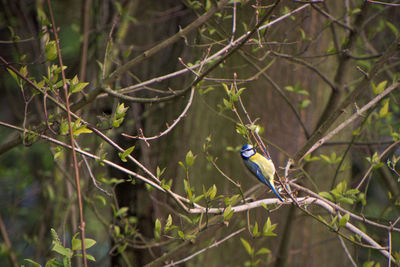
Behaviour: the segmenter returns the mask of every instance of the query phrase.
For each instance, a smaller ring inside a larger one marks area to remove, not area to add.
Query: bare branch
[[[378,95],[374,98],[367,104],[357,111],[348,119],[342,123],[324,137],[317,141],[300,159],[301,160],[302,159],[307,155],[311,153],[342,130],[357,118],[362,115],[362,113],[376,105],[383,98],[394,90],[399,86],[399,83],[394,83],[380,94]]]
[[[189,256],[175,262],[171,262],[170,264],[164,265],[164,267],[174,266],[188,261],[193,258],[209,249],[219,246],[222,243],[232,238],[245,230],[247,228],[242,228],[230,234],[222,239],[218,241],[214,241],[213,244],[198,251]]]
[[[358,235],[372,248],[376,249],[387,258],[394,262],[396,262],[384,247],[383,247],[368,235],[352,224],[347,221],[345,228],[353,233]],[[316,205],[324,209],[330,213],[336,216],[336,209],[330,205],[325,201],[318,198],[310,197],[300,197],[295,200],[302,205]],[[275,198],[269,198],[233,207],[231,208],[235,212],[241,212],[250,210],[258,207],[262,207],[262,205],[269,205],[274,203],[277,204],[281,203],[279,199]],[[210,208],[205,210],[197,208],[194,208],[189,210],[190,213],[203,213],[205,212],[210,213],[219,214],[223,213],[224,209],[220,208]],[[288,199],[281,205],[287,204],[294,203],[292,199]],[[342,217],[338,215],[339,219]]]

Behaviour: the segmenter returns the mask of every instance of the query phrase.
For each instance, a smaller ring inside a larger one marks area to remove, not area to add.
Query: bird
[[[279,199],[280,201],[285,202],[275,189],[274,182],[275,167],[271,159],[256,152],[255,148],[251,145],[247,144],[240,149],[241,156],[245,165],[256,178],[263,183],[268,186]]]

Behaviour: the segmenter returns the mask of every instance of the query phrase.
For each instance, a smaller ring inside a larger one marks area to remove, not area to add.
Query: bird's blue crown
[[[242,147],[240,153],[241,151],[241,157],[244,159],[248,159],[256,153],[255,148],[251,145],[247,144]]]

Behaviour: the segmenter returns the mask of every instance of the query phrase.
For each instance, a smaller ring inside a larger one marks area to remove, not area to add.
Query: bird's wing
[[[263,183],[270,187],[271,187],[270,177],[268,174],[268,170],[270,170],[267,163],[263,161],[268,161],[263,157],[259,154],[258,153],[254,155],[251,158],[245,162],[250,171]],[[272,164],[272,168],[274,168],[273,166]]]
[[[273,185],[273,180],[275,172],[275,168],[274,165],[271,160],[270,160],[258,153],[257,153],[251,157],[251,160],[257,163],[259,167],[259,168],[266,179],[267,178]]]

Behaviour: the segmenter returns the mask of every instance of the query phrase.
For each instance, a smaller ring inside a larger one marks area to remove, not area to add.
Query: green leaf
[[[360,191],[357,189],[350,189],[345,193],[348,194],[358,194]]]
[[[193,194],[192,195],[192,190],[188,181],[187,180],[183,180],[184,184],[184,189],[188,196],[189,200],[193,201],[192,200]]]
[[[55,41],[49,41],[45,46],[45,50],[46,60],[49,61],[55,60],[57,57],[57,50]]]
[[[178,236],[182,239],[183,239],[184,241],[185,237],[184,233],[180,230],[178,232]]]
[[[173,225],[172,224],[172,218],[171,214],[169,214],[164,228],[164,233],[166,233],[171,230]]]
[[[73,236],[72,241],[72,250],[81,250],[82,248],[82,244],[81,239],[80,239],[76,237],[80,234],[78,233],[77,233]],[[90,248],[96,244],[96,241],[94,239],[86,238],[85,239],[85,249],[86,249]]]
[[[389,115],[389,101],[388,101],[389,99],[386,99],[387,101],[385,101],[382,108],[381,108],[379,112],[379,116],[380,118],[384,118],[387,117],[388,113]]]
[[[231,207],[232,206],[228,206],[224,211],[223,216],[224,221],[227,221],[228,220],[233,216],[234,212]]]
[[[252,233],[254,237],[258,237],[260,234],[260,232],[258,230],[258,224],[259,223],[255,222],[255,225],[254,225]]]
[[[323,154],[320,155],[320,156],[323,160],[329,164],[331,164],[332,163],[330,157],[327,156]]]
[[[86,238],[85,237],[85,241],[84,244],[85,242],[85,247],[86,249],[90,248],[96,244],[96,241],[94,239]]]
[[[217,188],[215,184],[209,189],[211,190],[209,196],[210,200],[213,200],[215,197],[217,192]]]
[[[255,124],[253,124],[249,127],[251,131],[256,133],[261,134],[264,132],[264,128],[262,126]]]
[[[357,129],[352,132],[352,135],[357,136],[360,134],[361,128],[362,127],[358,127]]]
[[[124,103],[122,103],[117,106],[117,107],[114,115],[112,121],[112,125],[114,128],[118,128],[122,123],[124,120],[125,114],[126,116],[126,112],[128,109],[128,107],[125,107]]]
[[[178,164],[182,167],[184,171],[186,171],[186,167],[183,162],[179,161]]]
[[[311,162],[320,160],[321,159],[317,156],[313,156],[312,158],[311,154],[312,153],[308,154],[304,157],[304,161],[309,162]]]
[[[94,262],[96,261],[94,256],[90,254],[86,254],[86,258],[91,261],[95,261]]]
[[[318,219],[322,222],[327,224],[328,225],[329,225],[327,221],[326,223],[326,220],[320,215],[318,215]]]
[[[204,95],[208,93],[209,92],[213,91],[215,88],[211,86],[209,86],[204,90],[200,88],[199,91],[200,95]]]
[[[127,213],[129,209],[128,207],[123,207],[119,208],[115,213],[114,216],[117,217],[119,216],[124,217]]]
[[[40,267],[42,266],[38,263],[30,259],[24,259],[24,261],[26,261],[35,266],[36,267]]]
[[[94,257],[95,256],[89,255],[91,254],[86,254],[86,259],[93,261],[96,261]],[[84,256],[81,254],[77,254],[74,256],[82,258]]]
[[[338,197],[338,202],[340,202],[352,205],[353,203],[354,205],[354,199],[349,198],[345,197],[340,197],[339,199]]]
[[[301,34],[301,39],[303,40],[307,40],[307,38],[306,34],[302,28],[299,29],[299,30]]]
[[[241,124],[237,124],[236,127],[236,132],[241,135],[245,137],[248,133],[248,129],[243,125]]]
[[[294,87],[292,86],[285,86],[284,89],[291,92],[294,92]]]
[[[12,70],[7,68],[7,70],[14,80],[19,84],[20,82],[18,75],[13,71]]]
[[[120,236],[120,227],[118,225],[114,225],[113,227],[114,229],[115,236],[118,237]]]
[[[46,262],[45,267],[70,267],[72,266],[70,262],[70,260],[66,260],[66,261],[62,263],[58,261],[56,260],[58,259],[53,258],[51,259],[50,259]],[[63,262],[65,258],[66,259],[64,256],[63,260]]]
[[[269,210],[268,206],[264,203],[260,203],[260,204],[265,210],[269,211]]]
[[[376,96],[377,95],[381,93],[385,90],[387,83],[386,79],[385,81],[383,81],[376,86],[374,85],[376,84],[372,83],[372,86],[373,92]]]
[[[362,267],[374,267],[375,262],[373,261],[367,261],[363,263]]]
[[[103,196],[97,195],[94,197],[99,200],[104,207],[106,204],[106,200]]]
[[[80,128],[74,129],[73,133],[74,137],[76,137],[80,135],[81,134],[92,133],[92,130],[86,128],[87,126],[85,125],[81,125],[83,126],[78,127]]]
[[[60,240],[56,231],[54,230],[56,229],[51,228],[50,232],[51,232],[52,241],[55,242],[59,243],[61,244]]]
[[[308,99],[306,99],[302,101],[299,103],[299,109],[304,109],[309,106],[309,104],[312,102]]]
[[[208,11],[210,10],[211,6],[211,0],[206,0],[205,10]]]
[[[347,212],[346,214],[342,216],[339,222],[339,226],[342,227],[344,227],[349,220],[350,218],[350,216]]]
[[[155,223],[154,234],[156,240],[160,240],[161,230],[161,223],[159,219],[156,219]]]
[[[222,85],[225,91],[228,96],[231,94],[231,90],[229,88],[227,84],[223,83],[222,84]]]
[[[226,109],[232,109],[233,105],[231,102],[224,98],[223,101],[223,103]]]
[[[81,82],[83,83],[79,83],[75,85],[71,85],[69,89],[70,94],[76,93],[81,91],[90,83],[86,82]]]
[[[266,222],[263,227],[263,236],[276,236],[275,232],[274,234],[273,232],[277,226],[277,224],[272,224],[270,219],[269,216]]]
[[[249,256],[253,256],[253,248],[251,246],[245,239],[241,238],[240,237],[241,242]]]
[[[79,239],[77,239],[78,234],[79,236],[79,231],[78,233],[76,233],[73,237],[71,241],[72,245],[72,250],[76,250],[81,249],[81,240]]]
[[[28,74],[27,66],[22,66],[19,71],[22,75],[23,76],[25,76],[25,78]]]
[[[263,248],[259,249],[256,253],[256,255],[260,255],[269,254],[271,253],[271,250],[267,248]]]
[[[193,164],[196,157],[197,156],[194,156],[191,150],[186,154],[185,162],[187,167],[190,168]]]
[[[388,21],[386,21],[386,24],[388,27],[396,37],[397,35],[398,37],[399,33],[397,27]]]
[[[328,224],[332,227],[336,224],[338,217],[339,216],[335,216],[332,220],[330,224]]]
[[[156,176],[159,180],[161,176],[164,172],[165,172],[166,168],[163,168],[162,170],[158,167],[160,166],[157,166],[156,171]]]
[[[118,154],[120,158],[123,162],[127,162],[126,157],[128,157],[133,151],[135,147],[136,146],[132,146],[130,147],[123,152],[121,153],[120,151]]]
[[[54,242],[53,240],[53,246],[52,251],[54,251],[63,256],[68,257],[66,258],[71,258],[73,254],[72,250],[68,248],[64,248],[61,244],[62,243]]]

